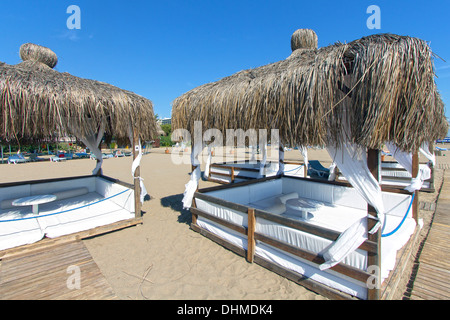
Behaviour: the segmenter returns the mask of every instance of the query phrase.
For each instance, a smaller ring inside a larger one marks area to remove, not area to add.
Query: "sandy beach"
[[[142,207],[144,224],[88,239],[83,240],[95,261],[119,298],[126,300],[144,299],[161,300],[240,299],[273,300],[277,299],[290,300],[319,300],[325,298],[255,264],[250,264],[244,259],[190,229],[191,214],[186,210],[182,210],[181,200],[185,185],[188,181],[191,168],[190,164],[176,165],[172,163],[170,154],[164,154],[164,148],[153,149],[141,159],[141,175],[151,199],[144,202]],[[95,165],[95,161],[88,159],[79,159],[59,163],[41,162],[12,165],[0,165],[1,182],[7,182],[84,175],[90,174]],[[132,183],[131,169],[132,157],[104,159],[102,174]],[[435,173],[436,193],[420,193],[420,201],[431,202],[436,201],[441,183],[443,170],[438,164],[450,164],[450,151],[437,158],[438,166]],[[311,149],[308,159],[316,159],[328,165],[331,161],[325,150]],[[424,221],[424,226],[421,231],[421,240],[427,233],[433,212],[421,210],[420,214]],[[301,155],[297,150],[287,151],[285,158],[289,160],[301,160]],[[405,288],[412,270],[408,269],[404,276],[403,284]],[[200,188],[217,184],[200,181]]]

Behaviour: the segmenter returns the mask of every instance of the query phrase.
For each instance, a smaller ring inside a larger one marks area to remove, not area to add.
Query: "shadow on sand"
[[[192,217],[190,211],[186,209],[183,209],[182,198],[183,200],[183,194],[175,194],[177,195],[166,196],[168,197],[161,198],[161,204],[163,207],[170,208],[175,211],[179,212],[180,214],[178,217],[178,222],[180,223],[184,223],[188,225],[190,225],[192,221]]]

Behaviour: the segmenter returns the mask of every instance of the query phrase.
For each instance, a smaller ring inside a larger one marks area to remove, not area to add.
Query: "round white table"
[[[31,205],[33,214],[38,215],[39,213],[39,204],[47,203],[50,202],[55,201],[57,197],[54,195],[36,195],[34,196],[30,196],[17,199],[12,202],[13,207],[14,206],[26,206]]]
[[[286,207],[299,212],[301,213],[301,218],[306,219],[310,219],[313,217],[312,212],[317,211],[323,204],[317,201],[305,199],[301,199],[295,198],[297,199],[291,199],[286,201]]]

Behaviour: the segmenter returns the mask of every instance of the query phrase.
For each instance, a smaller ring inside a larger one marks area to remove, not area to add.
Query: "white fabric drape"
[[[256,151],[257,148],[254,146],[250,146],[251,152],[251,157],[250,162],[252,163],[256,161],[256,153],[257,149]]]
[[[336,163],[334,162],[330,165],[329,169],[330,173],[329,174],[328,181],[334,181],[336,179],[336,175],[335,171],[336,167]]]
[[[343,143],[341,147],[328,146],[327,150],[334,162],[349,182],[355,189],[365,200],[369,204],[377,210],[378,224],[368,232],[373,233],[377,231],[381,224],[380,221],[384,221],[384,209],[381,188],[378,182],[369,170],[367,164],[367,156],[365,148],[348,142]],[[325,261],[320,267],[321,271],[327,269],[339,263],[350,253],[358,248],[363,242],[367,240],[367,218],[365,217],[357,221],[340,235],[323,253]]]
[[[208,149],[207,149],[208,154],[205,168],[204,175],[203,175],[205,179],[208,179],[210,168],[210,166],[212,158],[212,147],[213,143],[212,143],[208,145]]]
[[[374,207],[380,217],[384,214],[384,206],[383,204],[381,188],[377,180],[370,171],[367,165],[367,157],[366,148],[354,144],[348,143],[343,143],[341,147],[328,146],[327,149],[334,162],[347,180],[364,199],[367,203]]]
[[[265,166],[267,159],[267,144],[264,144],[261,149],[263,156],[263,158],[260,164],[259,175],[261,177],[265,176],[264,175],[265,170]]]
[[[434,152],[432,154],[429,150],[429,144],[428,142],[424,142],[420,148],[419,149],[419,150],[432,164],[434,167],[436,164],[436,160]]]
[[[131,172],[134,179],[138,179],[139,181],[141,191],[140,194],[140,201],[143,205],[145,197],[148,194],[146,188],[144,184],[144,180],[141,176],[135,177],[134,177],[136,169],[140,166],[140,163],[143,155],[142,150],[140,138],[138,142],[139,149],[137,157],[133,160]]]
[[[298,148],[301,153],[304,160],[304,165],[307,171],[308,167],[308,154],[307,147],[305,146],[299,146]]]
[[[132,148],[138,148],[138,154],[134,160],[133,161],[131,171],[132,177],[139,180],[140,190],[140,201],[143,205],[145,196],[148,194],[147,190],[144,184],[144,180],[141,176],[135,177],[134,176],[136,170],[140,165],[141,160],[143,155],[142,150],[141,142],[139,137],[137,142],[138,144],[136,146],[133,136],[133,130],[130,125],[128,131],[128,135]]]
[[[106,123],[102,122],[98,131],[99,132],[94,132],[94,128],[92,134],[85,136],[81,135],[74,130],[75,136],[82,141],[91,152],[93,152],[97,160],[96,166],[92,172],[93,175],[97,175],[100,170],[103,162],[103,158],[101,150],[99,146],[103,137],[105,128],[105,124]]]
[[[386,146],[398,163],[408,171],[413,176],[412,159],[412,153],[402,151],[393,144],[391,143],[386,143]],[[428,165],[420,164],[417,176],[411,179],[411,184],[405,188],[408,192],[413,192],[421,189],[424,181],[431,178],[431,170]],[[435,157],[428,150],[428,143],[424,143],[419,150],[434,164],[435,162]]]
[[[191,158],[191,162],[192,166],[195,166],[195,169],[192,171],[190,180],[185,186],[184,196],[182,201],[184,209],[189,209],[192,205],[192,201],[195,193],[198,187],[198,185],[201,175],[200,163],[198,159],[199,154],[202,152],[202,142],[195,144],[192,147]]]
[[[412,154],[407,152],[402,151],[393,144],[389,142],[385,144],[388,150],[389,150],[392,155],[393,159],[394,157],[398,163],[403,167],[411,174],[412,174]]]
[[[354,251],[367,239],[366,222],[365,216],[356,222],[340,235],[338,239],[325,249],[322,255],[325,261],[323,264],[319,265],[319,270],[324,270],[332,267],[342,261],[346,256]]]
[[[431,177],[431,172],[430,168],[426,165],[419,165],[419,168],[418,172],[417,177],[411,179],[411,184],[408,186],[404,188],[409,192],[413,192],[422,188],[423,184],[424,181],[430,179]]]

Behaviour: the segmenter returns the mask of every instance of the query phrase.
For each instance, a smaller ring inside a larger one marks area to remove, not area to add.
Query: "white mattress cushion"
[[[39,224],[32,213],[31,208],[21,207],[15,207],[15,210],[0,210],[0,250],[6,249],[22,245],[33,243],[40,240],[44,237],[44,233],[41,229]]]
[[[122,220],[134,218],[134,214],[124,209],[110,200],[106,200],[102,201],[104,197],[94,192],[64,200],[46,204],[41,206],[40,216],[38,220],[43,230],[47,237],[52,238],[94,228],[100,226],[110,224]]]

